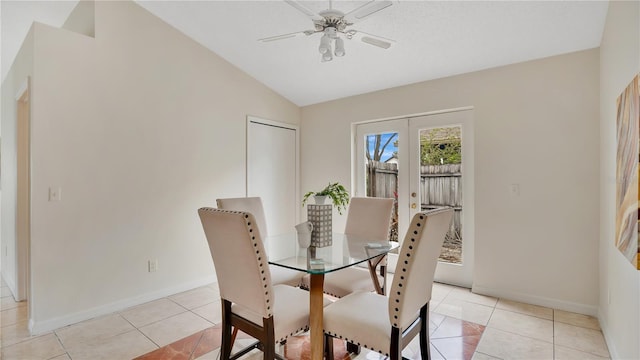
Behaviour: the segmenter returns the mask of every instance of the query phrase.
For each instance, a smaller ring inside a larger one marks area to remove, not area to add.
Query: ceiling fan
[[[323,62],[333,60],[333,55],[340,57],[345,55],[344,41],[340,34],[349,40],[359,37],[362,42],[385,49],[389,49],[393,40],[370,34],[349,27],[392,5],[392,1],[384,0],[371,0],[359,7],[345,14],[341,11],[332,8],[333,1],[329,0],[329,9],[316,13],[308,8],[299,1],[293,0],[283,0],[288,4],[296,9],[308,17],[313,21],[314,29],[297,32],[278,35],[259,39],[262,42],[268,42],[291,38],[303,35],[309,36],[319,33],[323,34],[320,41],[319,50]],[[331,41],[335,42],[335,51],[332,51]]]

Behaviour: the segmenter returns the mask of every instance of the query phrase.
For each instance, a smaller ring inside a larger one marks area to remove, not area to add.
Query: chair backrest
[[[410,325],[416,318],[421,308],[430,301],[435,270],[445,236],[449,229],[454,210],[450,208],[443,208],[416,214],[413,218],[398,255],[398,261],[392,284],[389,293],[389,319],[393,326],[403,329]]]
[[[350,235],[356,235],[378,240],[385,240],[389,239],[390,226],[393,208],[394,199],[390,198],[360,197],[355,197],[350,200],[345,229],[345,234]]]
[[[266,218],[262,201],[260,197],[246,197],[242,198],[221,198],[216,200],[217,206],[218,208],[227,210],[242,211],[251,213],[255,218],[263,238],[268,236],[268,231],[266,223]]]
[[[204,230],[216,271],[221,298],[241,305],[266,318],[272,315],[273,296],[270,272],[260,230],[256,225],[255,217],[251,213],[210,208],[202,208],[198,211]]]

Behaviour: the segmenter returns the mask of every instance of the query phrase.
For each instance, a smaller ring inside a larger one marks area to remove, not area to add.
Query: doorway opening
[[[16,273],[16,292],[14,295],[16,301],[25,301],[29,299],[30,250],[30,192],[31,188],[30,175],[30,98],[29,81],[27,80],[25,84],[18,93],[16,97],[16,172],[17,179],[16,197]]]

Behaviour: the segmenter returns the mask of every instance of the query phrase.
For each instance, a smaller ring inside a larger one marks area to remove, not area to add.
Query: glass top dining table
[[[275,265],[312,274],[324,274],[362,263],[388,253],[398,247],[398,243],[385,240],[374,240],[359,236],[336,233],[332,233],[332,244],[324,247],[316,247],[302,248],[298,245],[296,233],[268,236],[265,245],[269,258],[269,263]]]
[[[301,248],[298,243],[296,233],[268,236],[264,242],[266,250],[269,255],[269,264],[303,272],[310,274],[310,308],[309,312],[311,355],[311,360],[322,360],[324,355],[323,318],[323,294],[324,274],[334,272],[359,264],[367,264],[376,289],[379,293],[381,286],[377,284],[376,265],[388,252],[397,248],[399,243],[386,240],[373,240],[362,237],[337,233],[332,233],[332,244],[324,247],[317,247]]]

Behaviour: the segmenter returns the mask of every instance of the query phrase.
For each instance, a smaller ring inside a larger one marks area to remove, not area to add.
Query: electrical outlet
[[[153,259],[148,261],[148,271],[151,272],[156,272],[158,268],[158,261],[157,259]]]
[[[518,197],[520,194],[520,188],[519,184],[511,184],[509,187],[509,191],[512,197]]]
[[[59,187],[50,187],[49,190],[49,201],[61,201],[61,188]]]

